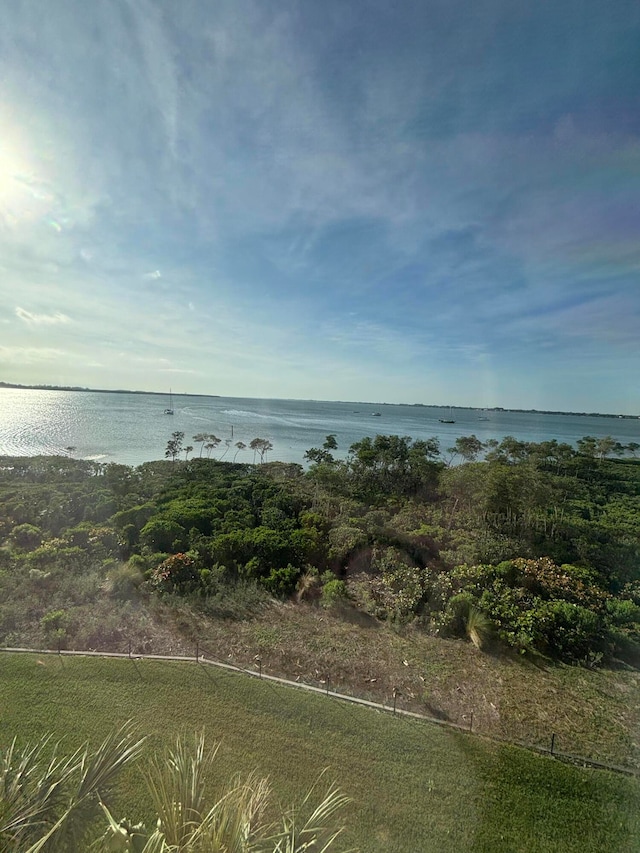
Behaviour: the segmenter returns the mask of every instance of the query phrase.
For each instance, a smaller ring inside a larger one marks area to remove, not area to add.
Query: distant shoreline
[[[0,389],[34,390],[75,392],[94,393],[117,394],[144,395],[170,397],[170,392],[121,389],[105,389],[74,386],[40,385],[25,385],[0,381]],[[204,397],[219,398],[221,395],[205,394],[181,393],[173,393],[173,397]]]
[[[640,415],[593,412],[583,412],[529,409],[500,407],[481,407],[417,403],[372,403],[368,401],[329,401],[312,400],[308,402],[338,402],[362,405],[402,406],[422,408],[443,409],[499,413],[503,412],[529,414],[554,415],[634,420],[640,419]],[[63,386],[39,384],[35,385],[25,385],[0,381],[0,389],[59,391],[93,393],[138,395],[161,396],[169,397],[169,392],[121,389],[105,389],[74,386]],[[209,394],[179,393],[172,396],[199,398],[220,398],[222,395]],[[241,397],[240,399],[258,399]]]

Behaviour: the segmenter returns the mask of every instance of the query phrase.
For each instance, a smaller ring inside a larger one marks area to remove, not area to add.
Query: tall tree
[[[254,465],[255,461],[256,453],[258,453],[260,457],[260,462],[263,463],[267,452],[273,449],[272,443],[267,439],[257,437],[252,440],[249,446],[254,452]]]
[[[272,450],[273,450],[273,444],[268,440],[264,440],[263,445],[261,451],[261,462],[265,461],[266,454]]]
[[[211,452],[217,448],[220,443],[221,439],[213,434],[206,434],[207,442],[205,448],[207,451],[207,458],[210,458]]]
[[[238,453],[245,449],[246,449],[246,445],[241,441],[239,441],[235,443],[235,447],[237,448],[236,452],[234,455],[233,462],[235,463]]]
[[[323,448],[328,451],[333,450],[337,450],[338,446],[335,434],[328,434],[325,439],[323,444]]]
[[[597,439],[592,436],[585,436],[577,441],[577,447],[579,452],[585,455],[593,457],[597,456]]]
[[[612,436],[606,436],[596,440],[595,448],[596,454],[601,462],[609,455],[616,450],[618,443]]]
[[[332,464],[336,461],[333,455],[330,451],[338,448],[335,434],[328,434],[325,439],[322,448],[311,448],[305,452],[304,457],[307,461],[316,464]]]
[[[173,462],[177,458],[182,451],[183,447],[183,442],[185,434],[181,430],[173,432],[170,440],[168,441],[165,452],[165,457],[170,458]]]
[[[529,445],[525,442],[518,440],[512,436],[505,436],[500,443],[496,445],[494,440],[489,441],[485,444],[490,449],[486,456],[487,461],[502,462],[506,464],[517,464],[527,459],[529,452]]]
[[[204,433],[199,433],[193,436],[194,441],[201,444],[200,451],[200,457],[202,457],[204,446],[208,439],[208,434]]]
[[[257,437],[252,439],[249,445],[250,449],[253,450],[253,464],[255,464],[256,458],[256,454],[258,451],[260,446],[263,439]]]
[[[457,438],[453,447],[447,449],[452,455],[452,459],[459,454],[466,462],[475,461],[484,448],[484,443],[473,434],[469,436],[462,436]]]
[[[316,447],[308,449],[304,454],[304,458],[308,461],[315,464],[331,464],[335,461],[333,455],[327,450],[323,448],[314,448]]]

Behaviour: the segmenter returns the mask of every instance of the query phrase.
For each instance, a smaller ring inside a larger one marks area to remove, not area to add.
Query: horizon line
[[[400,403],[383,401],[325,400],[310,398],[249,397],[244,396],[232,397],[224,395],[187,392],[170,392],[129,389],[92,388],[83,386],[51,385],[47,384],[25,384],[0,381],[0,389],[33,390],[97,393],[131,394],[161,396],[168,396],[172,393],[174,397],[202,397],[218,399],[269,400],[287,402],[339,403],[378,406],[398,406],[495,412],[527,413],[587,417],[598,417],[635,420],[640,419],[640,415],[602,412],[584,412],[514,407],[500,406],[476,406],[453,404],[442,404],[415,402],[411,403],[407,402]]]

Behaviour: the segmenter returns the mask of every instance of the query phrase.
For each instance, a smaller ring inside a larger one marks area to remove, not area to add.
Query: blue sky
[[[0,33],[0,380],[267,397],[421,402],[639,413],[640,355],[640,3],[591,0],[356,0],[219,0],[215,3],[166,0],[56,0],[52,3],[15,1],[5,5]]]

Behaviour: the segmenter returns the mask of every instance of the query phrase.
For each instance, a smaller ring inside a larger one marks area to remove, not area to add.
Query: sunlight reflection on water
[[[453,409],[454,424],[440,424],[439,417],[449,418],[449,409],[364,403],[272,400],[174,396],[174,416],[166,416],[167,396],[155,395],[0,389],[0,455],[62,454],[74,446],[73,456],[134,464],[163,458],[167,441],[174,429],[185,432],[185,444],[194,444],[196,456],[201,448],[191,437],[202,432],[212,433],[222,440],[216,456],[225,452],[225,440],[248,443],[257,436],[267,438],[275,445],[269,459],[302,462],[305,449],[321,445],[327,433],[336,433],[340,454],[345,455],[351,443],[378,433],[406,435],[416,439],[439,435],[443,451],[459,436],[474,433],[483,440],[511,435],[522,440],[537,441],[554,438],[572,443],[586,434],[598,436],[611,435],[621,442],[640,441],[640,420]],[[240,451],[237,461],[252,461],[251,450]]]

